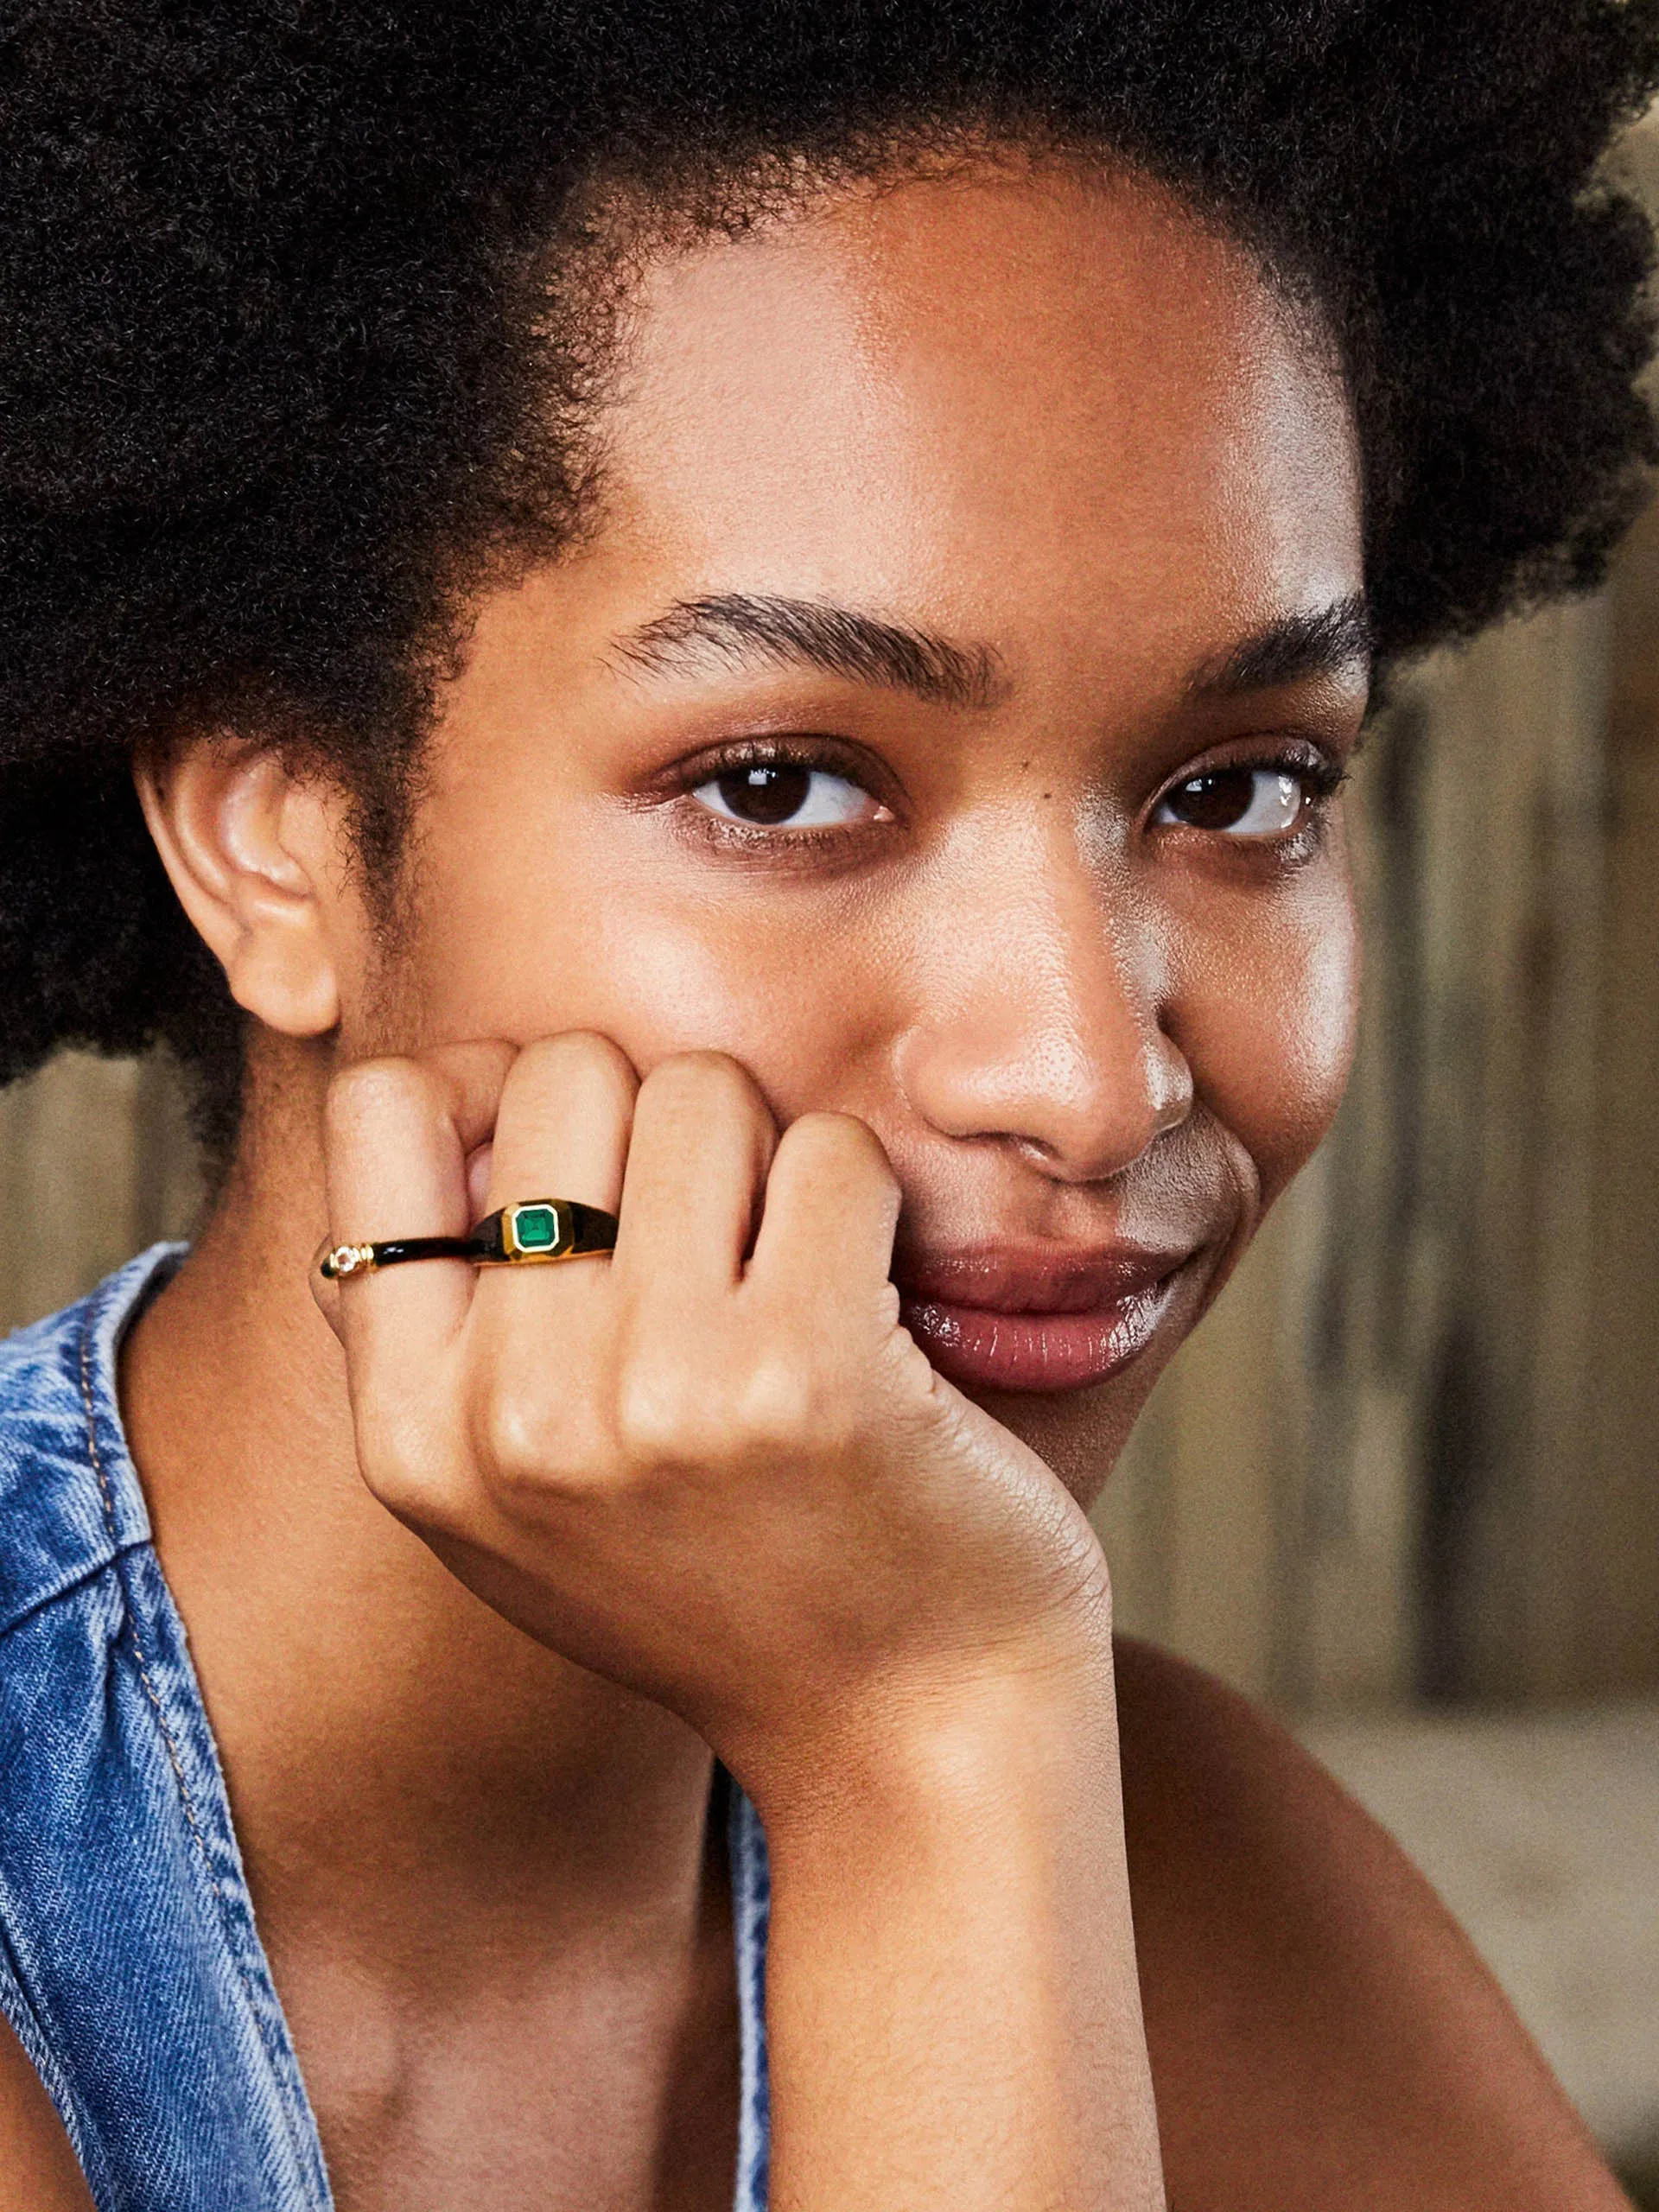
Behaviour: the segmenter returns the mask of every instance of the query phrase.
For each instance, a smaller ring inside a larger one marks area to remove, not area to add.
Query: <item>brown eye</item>
[[[812,772],[799,766],[767,764],[731,770],[716,779],[717,791],[726,810],[739,818],[766,826],[782,825],[800,811],[809,794]]]
[[[784,761],[762,761],[735,766],[695,787],[692,795],[713,813],[757,827],[803,829],[844,826],[862,820],[886,818],[886,812],[864,790],[848,778],[806,765]]]
[[[1190,779],[1168,791],[1152,817],[1156,823],[1171,823],[1240,837],[1262,837],[1282,835],[1298,826],[1306,798],[1303,778],[1288,770],[1242,766],[1217,769]]]

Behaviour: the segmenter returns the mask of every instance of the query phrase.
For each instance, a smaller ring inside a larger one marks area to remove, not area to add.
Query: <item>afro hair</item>
[[[1592,587],[1643,492],[1656,438],[1635,383],[1650,352],[1647,223],[1602,177],[1601,155],[1659,81],[1659,0],[469,0],[409,8],[346,0],[22,0],[0,35],[0,1082],[68,1042],[124,1052],[162,1039],[206,1075],[207,1121],[222,1141],[234,1116],[240,1030],[219,974],[182,917],[143,824],[130,773],[134,748],[191,726],[281,731],[322,755],[358,797],[361,843],[385,859],[466,599],[496,563],[551,556],[581,521],[584,365],[567,271],[594,254],[590,210],[607,180],[669,211],[712,204],[722,180],[858,163],[957,129],[1045,140],[1141,168],[1243,238],[1314,298],[1344,360],[1365,467],[1369,590],[1384,663],[1553,595]]]

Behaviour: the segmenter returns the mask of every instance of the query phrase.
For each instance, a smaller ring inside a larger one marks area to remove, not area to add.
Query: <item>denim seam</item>
[[[90,1372],[90,1319],[83,1321],[79,1344],[79,1371],[80,1391],[86,1421],[90,1453],[111,1540],[117,1548],[115,1564],[122,1591],[126,1625],[142,1683],[153,1711],[176,1783],[186,1821],[200,1854],[210,1885],[223,1910],[226,1903],[200,1826],[182,1760],[161,1700],[150,1675],[124,1571],[124,1549],[118,1543],[112,1499],[99,1443]]]
[[[257,1968],[249,1961],[237,1923],[238,1915],[217,1874],[208,1842],[196,1810],[183,1758],[149,1669],[139,1633],[137,1609],[126,1572],[129,1553],[149,1548],[149,1542],[123,1545],[118,1541],[113,1497],[99,1442],[92,1372],[94,1303],[89,1300],[78,1331],[78,1372],[89,1449],[106,1528],[116,1549],[112,1561],[128,1633],[143,1688],[153,1712],[177,1786],[181,1808],[218,1909],[225,1943],[251,2009],[255,2032],[272,2075],[283,2133],[311,2206],[318,2212],[334,2202],[307,2094],[283,2025],[274,2043],[266,2008],[273,2007],[281,2024],[281,2005],[262,1959]]]
[[[114,1554],[99,1558],[0,1620],[0,1649],[12,1635],[24,1629],[41,1613],[73,1597],[102,1578],[124,1553],[141,1548],[148,1539],[134,1537],[118,1545]]]
[[[43,2024],[25,1980],[3,1910],[0,1909],[0,2018],[8,2022],[56,2110],[68,2136],[73,2152],[98,2205],[112,2202],[107,2157]],[[3,1891],[0,1891],[0,1908],[5,1904]]]

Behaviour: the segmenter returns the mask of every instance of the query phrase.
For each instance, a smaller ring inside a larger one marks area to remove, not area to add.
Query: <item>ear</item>
[[[296,778],[273,750],[252,742],[219,737],[188,741],[164,754],[142,756],[134,768],[141,806],[165,868],[191,922],[221,963],[236,1001],[271,1030],[296,1037],[323,1035],[340,1021],[342,958],[362,925],[346,880],[342,794],[323,779]]]

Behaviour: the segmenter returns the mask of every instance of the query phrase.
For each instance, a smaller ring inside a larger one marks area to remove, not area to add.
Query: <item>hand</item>
[[[620,1213],[615,1255],[531,1269],[428,1262],[343,1282],[332,1316],[346,1352],[359,1459],[371,1490],[486,1601],[548,1647],[673,1709],[696,1729],[760,1802],[812,1783],[906,1716],[1008,1678],[1109,1664],[1105,1564],[1085,1518],[1043,1462],[938,1375],[905,1329],[888,1273],[899,1192],[880,1142],[861,1122],[830,1113],[803,1116],[780,1138],[760,1093],[735,1062],[709,1053],[672,1058],[639,1084],[626,1057],[605,1038],[575,1033],[521,1049],[480,1044],[354,1065],[334,1080],[326,1117],[331,1234],[337,1241],[464,1231],[480,1211],[520,1198],[575,1198]]]

